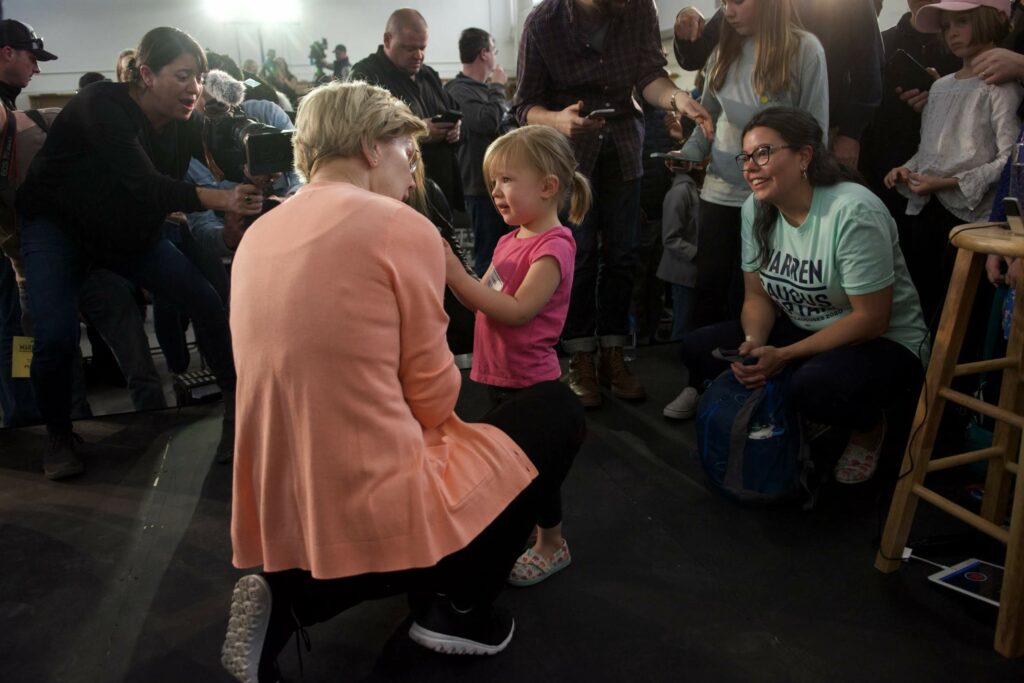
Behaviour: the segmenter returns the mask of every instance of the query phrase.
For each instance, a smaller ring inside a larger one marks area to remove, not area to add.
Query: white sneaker
[[[672,419],[683,420],[690,419],[695,416],[699,399],[699,395],[696,388],[692,387],[686,387],[675,399],[665,406],[663,413],[664,416]]]

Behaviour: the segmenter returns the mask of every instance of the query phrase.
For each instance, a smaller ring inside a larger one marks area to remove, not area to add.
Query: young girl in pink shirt
[[[513,131],[492,142],[484,157],[484,170],[495,206],[507,224],[520,227],[499,239],[491,264],[480,281],[472,277],[449,249],[447,261],[447,283],[466,306],[476,312],[472,380],[488,385],[499,403],[518,390],[559,379],[561,372],[555,348],[568,312],[576,250],[572,232],[559,220],[559,210],[567,200],[570,204],[569,221],[579,225],[591,202],[589,182],[576,169],[576,161],[567,138],[551,127],[531,125]],[[559,491],[554,491],[542,502],[536,543],[519,557],[508,582],[521,586],[535,584],[567,566],[572,561],[561,531],[561,504]]]

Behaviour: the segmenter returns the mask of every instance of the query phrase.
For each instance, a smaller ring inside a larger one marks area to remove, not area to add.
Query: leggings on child
[[[861,344],[844,346],[792,363],[797,366],[788,387],[789,394],[800,414],[812,422],[860,431],[868,431],[880,422],[884,407],[903,397],[911,398],[916,395],[923,380],[922,364],[915,354],[899,343],[880,337]],[[710,355],[715,348],[736,349],[745,339],[744,332],[738,320],[700,328],[684,337],[682,348],[683,360],[690,372],[690,385],[699,389],[730,366]],[[812,333],[799,328],[784,316],[777,319],[767,341],[768,345],[779,347],[789,345],[807,337]]]
[[[296,625],[307,626],[327,620],[363,601],[404,593],[418,594],[446,594],[459,608],[486,607],[497,597],[538,516],[539,502],[559,489],[583,440],[585,425],[582,407],[573,393],[562,383],[551,380],[518,392],[485,416],[482,422],[498,427],[517,443],[538,470],[538,477],[506,507],[501,514],[464,548],[443,558],[432,567],[368,574],[325,580],[314,579],[308,571],[296,569],[264,574],[272,593],[271,628],[265,644],[265,655],[275,656],[290,636]]]

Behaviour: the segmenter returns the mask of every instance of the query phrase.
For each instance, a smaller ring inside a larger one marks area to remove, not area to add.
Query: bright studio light
[[[227,22],[273,24],[296,21],[300,18],[300,4],[298,0],[206,0],[205,4],[207,13],[216,21]]]

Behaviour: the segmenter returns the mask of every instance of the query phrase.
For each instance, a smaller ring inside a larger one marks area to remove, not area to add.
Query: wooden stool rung
[[[946,387],[938,389],[938,395],[946,399],[992,418],[1014,426],[1019,429],[1024,429],[1024,417],[1007,410]]]
[[[932,472],[981,461],[1004,457],[1004,452],[1002,448],[994,446],[978,450],[944,457],[930,460],[927,467],[927,472]]]
[[[1007,357],[992,359],[956,365],[953,373],[956,377],[994,371],[1009,369],[1017,366],[1020,361]]]
[[[921,498],[949,514],[972,526],[980,531],[1004,544],[1009,543],[1009,531],[1002,527],[991,522],[950,500],[921,484],[915,484],[912,491]]]

